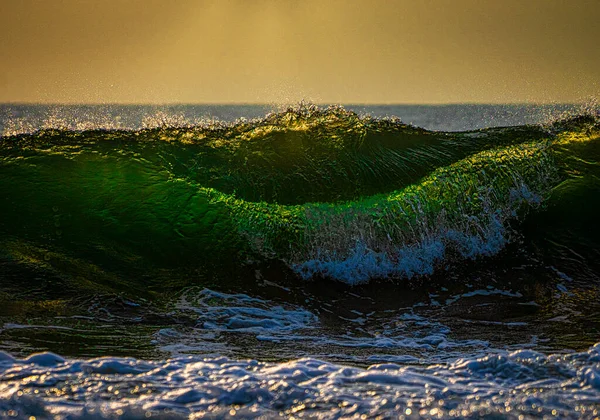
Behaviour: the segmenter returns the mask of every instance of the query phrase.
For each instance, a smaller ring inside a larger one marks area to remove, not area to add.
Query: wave
[[[531,220],[542,220],[558,232],[557,214],[573,214],[574,200],[593,215],[600,157],[600,123],[594,112],[542,126],[505,127],[457,133],[434,132],[407,125],[398,120],[363,117],[339,107],[300,106],[256,120],[186,127],[168,126],[132,131],[108,130],[74,131],[53,129],[0,138],[0,223],[2,258],[27,266],[49,270],[61,276],[123,289],[134,277],[161,288],[215,279],[247,277],[258,266],[269,261],[281,268],[278,274],[301,278],[328,278],[355,284],[378,278],[408,278],[433,274],[455,262],[495,255],[521,236],[525,228],[542,232]],[[584,239],[597,240],[588,232]]]

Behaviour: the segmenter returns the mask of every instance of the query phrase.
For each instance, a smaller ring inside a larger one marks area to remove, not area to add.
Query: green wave
[[[546,127],[532,126],[491,129],[462,133],[432,132],[403,124],[399,120],[362,117],[341,108],[320,109],[313,106],[303,106],[254,121],[196,127],[166,127],[137,131],[45,131],[0,139],[0,229],[4,257],[25,264],[50,266],[53,270],[122,287],[122,272],[128,273],[126,284],[137,276],[158,286],[164,285],[164,272],[187,270],[182,283],[240,273],[259,261],[280,260],[300,277],[328,277],[354,283],[376,278],[397,278],[428,274],[452,260],[494,255],[515,236],[509,225],[532,209],[550,203],[556,189],[573,179],[578,157],[598,162],[598,123],[595,115],[581,116]]]

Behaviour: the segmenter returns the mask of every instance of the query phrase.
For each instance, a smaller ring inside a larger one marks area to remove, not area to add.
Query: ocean
[[[595,418],[600,416],[600,225],[596,222],[600,199],[600,111],[596,105],[299,105],[0,105],[0,417],[21,419],[270,418]]]

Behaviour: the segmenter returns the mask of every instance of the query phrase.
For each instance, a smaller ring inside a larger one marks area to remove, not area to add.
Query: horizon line
[[[283,107],[287,106],[294,107],[302,104],[322,106],[333,106],[337,105],[346,106],[455,106],[459,105],[464,106],[490,105],[497,106],[524,106],[528,105],[537,106],[564,105],[583,105],[590,101],[558,102],[532,102],[526,101],[504,102],[446,102],[442,103],[436,102],[333,102],[323,102],[301,101],[293,102],[212,102],[46,102],[18,101],[0,101],[0,106],[111,106],[155,106],[159,107],[180,106],[260,106]]]

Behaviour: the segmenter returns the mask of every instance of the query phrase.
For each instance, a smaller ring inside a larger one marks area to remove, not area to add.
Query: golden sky
[[[0,102],[105,103],[267,103],[307,99],[315,102],[348,103],[570,102],[600,96],[600,0],[164,0],[0,0]]]

